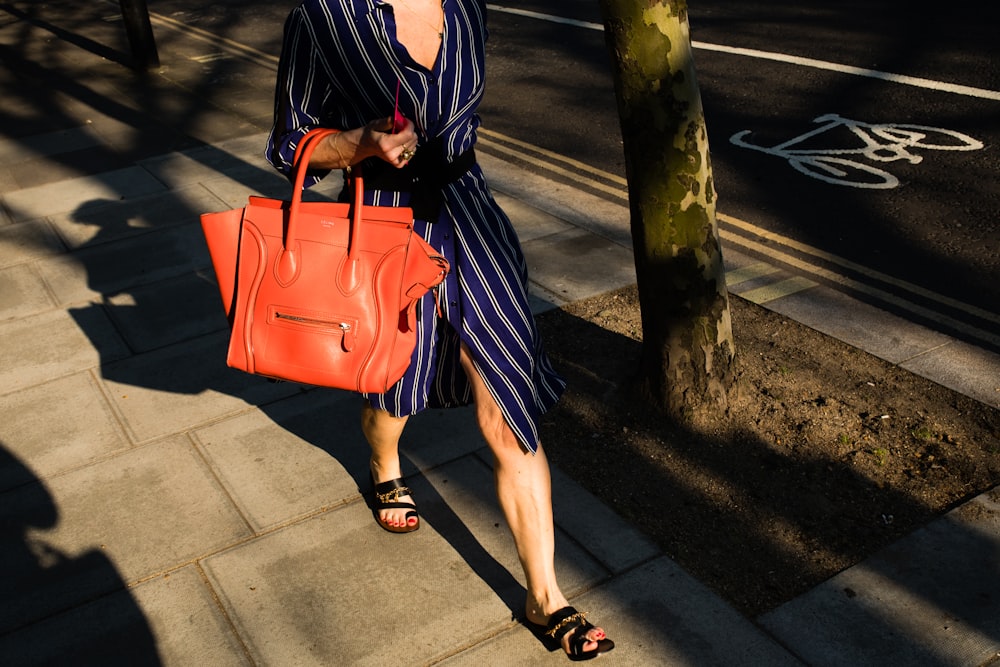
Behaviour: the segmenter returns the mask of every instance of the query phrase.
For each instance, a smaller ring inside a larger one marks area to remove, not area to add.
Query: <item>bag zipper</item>
[[[273,310],[273,321],[282,321],[302,325],[328,329],[333,328],[339,329],[341,333],[341,345],[346,352],[351,352],[355,345],[355,340],[356,336],[354,324],[348,321],[341,321],[301,315],[296,315]]]
[[[333,325],[338,327],[345,332],[352,330],[352,325],[348,322],[339,322],[335,321],[288,314],[276,311],[274,315],[275,319],[280,319],[287,320],[299,323],[323,326],[328,326]]]

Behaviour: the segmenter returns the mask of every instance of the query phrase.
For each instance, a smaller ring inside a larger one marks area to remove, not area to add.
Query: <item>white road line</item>
[[[603,31],[604,27],[602,24],[565,18],[553,15],[490,4],[486,5],[489,10],[536,19],[599,31]]]
[[[821,60],[753,49],[721,45],[692,40],[692,48],[785,63],[876,79],[899,84],[966,96],[1000,101],[1000,91],[972,87],[905,75],[839,64]],[[489,4],[488,8],[497,12],[521,16],[598,31],[605,30],[602,24],[569,19],[552,15]]]
[[[1000,92],[905,75],[879,71],[802,57],[743,48],[726,46],[693,41],[693,48],[781,62],[875,79],[943,92],[985,99],[1000,100]]]

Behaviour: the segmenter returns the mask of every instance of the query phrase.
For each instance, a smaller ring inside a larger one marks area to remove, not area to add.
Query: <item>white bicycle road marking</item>
[[[744,130],[731,136],[730,141],[733,145],[758,151],[786,159],[793,168],[806,175],[831,184],[870,189],[892,189],[900,184],[893,174],[870,163],[886,163],[904,160],[912,164],[920,163],[924,158],[912,149],[955,151],[982,150],[984,143],[957,131],[912,124],[875,124],[847,119],[835,114],[827,114],[815,118],[813,122],[823,124],[817,128],[772,147],[761,146],[745,141],[751,130]],[[813,138],[845,127],[853,138],[853,146],[823,148],[803,147],[807,141],[814,145]]]

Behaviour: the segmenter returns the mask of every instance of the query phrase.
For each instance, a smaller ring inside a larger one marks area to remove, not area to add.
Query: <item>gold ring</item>
[[[408,148],[404,148],[402,152],[400,153],[399,158],[401,162],[411,160],[415,154],[415,150]]]

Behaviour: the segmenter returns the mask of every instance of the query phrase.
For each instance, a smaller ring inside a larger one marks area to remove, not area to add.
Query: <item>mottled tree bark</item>
[[[631,220],[643,330],[643,348],[639,382],[652,401],[676,418],[725,410],[734,374],[734,350],[729,305],[716,219],[716,195],[713,184],[706,125],[692,59],[686,0],[600,0],[614,74],[624,146],[630,200]]]

